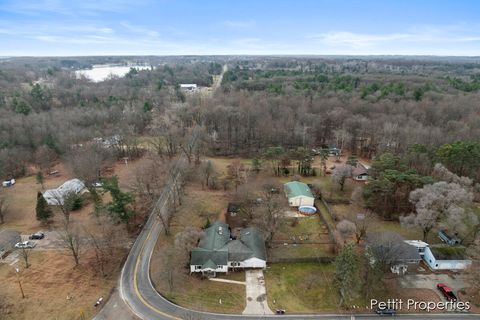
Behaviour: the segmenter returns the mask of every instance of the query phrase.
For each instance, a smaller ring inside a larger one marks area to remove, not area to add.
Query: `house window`
[[[196,270],[201,269],[201,266],[197,266],[199,265],[195,266],[195,269],[198,269]]]

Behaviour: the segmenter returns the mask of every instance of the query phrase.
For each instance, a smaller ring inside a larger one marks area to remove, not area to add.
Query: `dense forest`
[[[458,167],[456,161],[459,155],[478,160],[480,135],[479,74],[480,61],[474,58],[384,57],[231,57],[125,57],[9,58],[0,61],[0,173],[3,178],[24,174],[27,164],[38,163],[47,154],[53,158],[66,154],[74,146],[96,138],[121,137],[123,143],[137,144],[140,137],[162,135],[172,146],[178,131],[196,123],[205,126],[206,152],[219,155],[255,155],[274,145],[288,149],[336,146],[359,156],[373,158],[387,152],[405,157],[409,161],[417,162],[418,169],[427,162],[429,168],[449,152],[456,152],[445,165],[457,173],[479,179],[479,161],[469,162],[468,168]],[[128,65],[139,64],[151,66],[146,70],[133,69],[123,77],[112,77],[100,82],[93,82],[83,76],[77,77],[74,71],[100,64]],[[194,83],[201,87],[209,87],[225,63],[228,67],[219,90],[213,96],[193,95],[180,89],[180,83]]]

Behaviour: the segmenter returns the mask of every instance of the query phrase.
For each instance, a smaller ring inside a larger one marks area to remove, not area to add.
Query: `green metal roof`
[[[241,231],[240,239],[231,241],[229,228],[227,224],[217,221],[212,226],[205,230],[205,235],[201,240],[198,247],[194,248],[191,253],[191,265],[201,265],[203,270],[208,267],[207,264],[211,266],[215,265],[214,269],[219,265],[227,265],[228,261],[243,261],[253,257],[266,260],[266,250],[264,240],[261,233],[257,230],[253,228],[246,228]]]
[[[257,229],[251,228],[247,228],[242,230],[241,231],[241,241],[253,251],[252,257],[258,258],[266,261],[266,251],[265,242],[261,233]]]
[[[310,189],[307,184],[300,182],[296,181],[292,181],[284,184],[284,188],[288,198],[291,198],[300,196],[304,196],[314,198],[314,197]]]
[[[218,267],[217,266],[210,258],[206,263],[202,265],[202,269],[210,269],[214,270]]]
[[[227,265],[228,261],[228,250],[211,250],[197,247],[192,250],[191,255],[191,265],[203,265],[210,260],[216,264],[214,265]]]
[[[242,241],[238,240],[233,240],[226,244],[224,248],[228,251],[228,257],[229,261],[242,261],[252,257],[253,253],[254,253],[253,250],[246,246]]]
[[[230,239],[230,231],[228,225],[219,221],[215,221],[210,227],[205,230],[205,236],[201,240],[198,246],[207,249],[214,250],[222,248]]]

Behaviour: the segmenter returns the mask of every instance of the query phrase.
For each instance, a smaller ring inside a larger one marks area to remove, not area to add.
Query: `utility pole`
[[[24,292],[22,286],[19,274],[20,271],[19,268],[15,268],[17,278],[19,286],[22,296],[23,300],[25,297]]]

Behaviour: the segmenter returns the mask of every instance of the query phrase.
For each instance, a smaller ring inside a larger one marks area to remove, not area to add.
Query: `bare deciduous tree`
[[[246,182],[246,168],[244,164],[238,160],[236,160],[227,166],[227,179],[229,179],[233,183],[235,187],[235,191],[239,190],[238,189],[238,186]]]
[[[346,180],[348,178],[352,176],[353,168],[352,166],[345,164],[344,165],[340,165],[336,166],[332,173],[332,178],[331,176],[332,181],[340,186],[340,191],[343,191]]]
[[[59,233],[59,237],[61,241],[63,247],[68,250],[69,254],[71,255],[74,260],[76,266],[80,265],[79,264],[80,257],[82,245],[82,241],[81,237],[80,230],[70,222],[66,222],[63,225],[63,229]]]
[[[438,226],[443,221],[453,220],[459,223],[460,217],[465,214],[465,210],[463,206],[470,204],[473,198],[473,194],[456,183],[449,183],[443,181],[428,185],[415,190],[410,193],[410,200],[415,206],[416,212],[400,218],[401,223],[405,226],[410,226],[414,225],[420,227],[423,232],[423,240],[426,241],[429,233],[432,229]]]
[[[8,204],[5,196],[4,195],[0,195],[0,224],[2,224],[5,222],[5,218],[8,212]]]
[[[348,220],[344,219],[345,220],[341,220],[337,225],[336,228],[340,233],[344,239],[344,243],[347,243],[347,239],[353,236],[356,232],[357,231],[355,223],[352,222]]]
[[[103,167],[113,162],[114,158],[110,150],[94,144],[86,147],[71,150],[65,158],[67,165],[75,176],[84,182],[87,188],[92,188],[93,183],[97,182],[99,177],[101,176],[101,172]]]
[[[272,185],[268,184],[262,186],[262,194],[261,203],[254,209],[253,214],[253,223],[263,232],[265,240],[267,246],[270,246],[272,240],[274,236],[278,229],[282,216],[282,210],[284,209],[282,205],[283,201],[282,197],[276,192],[272,192]]]
[[[57,156],[56,152],[49,147],[45,145],[41,145],[36,151],[34,155],[35,161],[36,163],[39,167],[41,171],[47,170],[48,171],[51,167],[53,163],[57,158]]]
[[[54,192],[51,194],[56,204],[56,205],[61,211],[64,217],[66,225],[67,224],[68,224],[70,220],[70,214],[74,206],[74,203],[78,197],[78,195],[73,191],[69,191],[61,195],[59,192]]]
[[[108,266],[117,250],[122,244],[121,237],[118,236],[120,231],[118,226],[113,223],[112,219],[105,214],[99,214],[95,216],[94,222],[84,229],[89,241],[88,241],[95,251],[96,265],[103,276],[108,276]]]
[[[174,245],[177,250],[179,256],[179,260],[184,264],[188,262],[188,259],[190,255],[191,250],[197,245],[199,240],[203,237],[204,233],[201,229],[195,228],[188,225],[184,230],[180,232],[175,235],[175,240]]]
[[[403,242],[404,238],[400,234],[393,232],[372,232],[367,235],[366,240],[368,246],[372,249],[368,251],[373,254],[373,258],[382,268],[384,270],[388,269],[396,260],[397,262],[398,257],[405,253],[409,245]]]
[[[152,205],[153,203],[159,196],[165,183],[165,178],[168,172],[171,168],[170,164],[156,156],[151,155],[137,161],[135,164],[129,179],[131,181],[130,186],[142,199],[142,200],[147,207]]]
[[[205,187],[210,188],[215,187],[215,185],[214,181],[216,180],[216,176],[217,174],[216,169],[212,161],[208,160],[204,162],[203,162],[201,166],[200,167],[200,174],[202,178],[202,187]]]
[[[29,248],[22,246],[20,250],[20,253],[23,259],[25,264],[25,268],[29,268],[30,267],[29,258],[31,252],[31,248]]]

